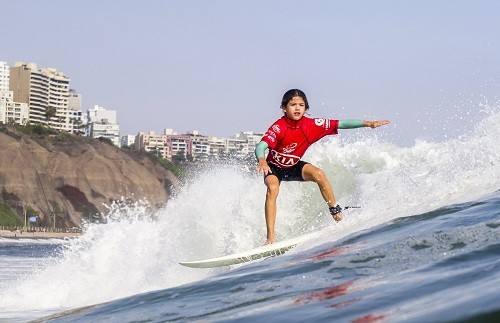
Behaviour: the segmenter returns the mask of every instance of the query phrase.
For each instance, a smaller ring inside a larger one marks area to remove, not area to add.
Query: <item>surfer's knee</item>
[[[277,177],[275,176],[268,176],[265,178],[265,182],[267,189],[267,196],[273,197],[277,197],[279,190],[280,183]]]
[[[315,167],[313,168],[308,170],[307,174],[307,178],[305,178],[306,180],[313,181],[317,183],[323,183],[328,180],[323,170],[317,167]]]
[[[269,183],[267,186],[267,195],[272,197],[276,197],[278,195],[279,191],[279,184],[273,183]]]

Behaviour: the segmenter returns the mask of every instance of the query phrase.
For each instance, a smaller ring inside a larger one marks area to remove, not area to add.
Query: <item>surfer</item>
[[[301,160],[308,147],[325,136],[337,134],[338,129],[349,129],[363,127],[376,128],[388,124],[388,120],[373,121],[353,120],[339,120],[316,118],[310,118],[303,115],[310,108],[305,93],[297,89],[291,89],[284,94],[280,107],[285,115],[277,120],[266,132],[254,151],[258,162],[258,172],[264,176],[264,180],[267,190],[265,204],[265,216],[267,232],[266,245],[274,243],[276,239],[275,235],[276,205],[280,183],[284,181],[311,181],[317,184],[334,220],[338,221],[342,220],[341,208],[336,202],[332,186],[324,172],[319,168],[307,162]],[[265,153],[268,148],[269,153],[266,160]]]

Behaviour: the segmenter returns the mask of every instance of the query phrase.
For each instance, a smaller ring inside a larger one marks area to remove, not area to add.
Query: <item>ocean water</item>
[[[279,241],[315,231],[313,237],[281,256],[228,267],[209,269],[195,269],[179,266],[178,261],[205,259],[247,250],[263,244],[265,240],[265,226],[263,213],[265,188],[260,177],[245,166],[230,166],[202,170],[162,209],[153,214],[148,211],[147,202],[130,205],[119,203],[110,206],[107,224],[89,225],[81,237],[64,241],[58,240],[0,239],[0,322],[84,322],[247,321],[404,322],[498,321],[500,317],[500,136],[500,113],[497,107],[490,107],[472,132],[441,142],[416,141],[412,147],[399,147],[369,133],[364,137],[346,138],[341,135],[323,140],[311,147],[304,159],[323,168],[332,181],[340,205],[362,207],[344,211],[344,221],[337,223],[332,221],[317,188],[313,183],[283,183],[278,201],[277,230]]]

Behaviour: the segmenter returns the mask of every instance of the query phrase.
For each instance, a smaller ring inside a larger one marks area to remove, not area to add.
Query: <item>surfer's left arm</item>
[[[350,129],[364,127],[376,128],[390,123],[389,120],[363,121],[364,120],[351,119],[348,119],[344,120],[339,120],[338,128],[341,129]]]

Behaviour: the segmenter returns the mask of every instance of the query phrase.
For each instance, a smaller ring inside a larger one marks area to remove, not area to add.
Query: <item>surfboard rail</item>
[[[196,261],[188,261],[180,262],[178,263],[184,266],[194,268],[209,268],[234,265],[265,258],[268,258],[281,255],[293,248],[303,241],[307,239],[310,235],[305,235],[271,244],[263,246],[250,250],[220,257]]]

